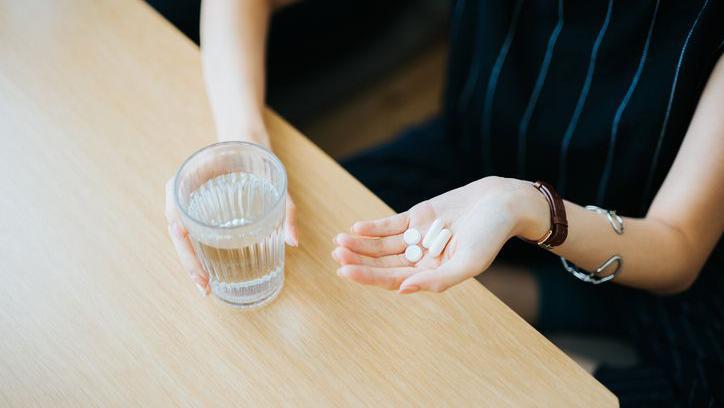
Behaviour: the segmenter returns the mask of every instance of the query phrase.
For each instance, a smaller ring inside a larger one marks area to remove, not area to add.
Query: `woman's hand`
[[[179,216],[175,203],[174,194],[174,178],[172,177],[166,184],[166,197],[165,214],[168,224],[168,231],[182,265],[198,288],[202,295],[208,294],[209,290],[208,282],[209,278],[208,274],[197,258],[188,236],[188,231],[184,228]],[[296,223],[296,206],[288,193],[286,203],[285,232],[285,240],[287,244],[294,247],[298,247],[298,231]],[[269,148],[268,137],[251,139],[257,143]]]
[[[183,268],[189,273],[190,277],[202,295],[207,295],[209,292],[209,275],[202,266],[196,255],[188,236],[188,231],[184,228],[179,216],[175,203],[174,194],[174,179],[173,177],[167,181],[165,189],[166,193],[165,214],[168,225],[168,231]]]
[[[188,231],[184,228],[177,211],[173,194],[174,178],[171,178],[166,185],[166,199],[165,214],[167,219],[169,234],[183,267],[188,273],[202,295],[208,294],[209,290],[208,280],[209,276],[197,258],[188,236]],[[296,209],[291,197],[287,196],[286,207],[285,230],[285,240],[287,244],[294,247],[298,246],[298,232],[295,221],[295,217]]]
[[[351,234],[341,233],[334,238],[338,246],[332,253],[333,258],[342,265],[337,271],[338,275],[359,283],[374,285],[389,289],[398,289],[401,294],[413,293],[419,290],[441,292],[454,285],[479,274],[488,268],[505,242],[515,235],[534,240],[544,235],[549,227],[549,209],[546,201],[529,182],[495,177],[488,177],[451,191],[416,205],[406,212],[377,220],[354,223]],[[414,264],[407,260],[403,254],[406,247],[402,234],[409,228],[416,228],[424,236],[435,218],[441,218],[444,224],[452,233],[452,238],[441,255],[433,257],[426,251],[422,259]],[[532,189],[538,196],[530,194]]]
[[[265,107],[265,68],[264,64],[267,32],[271,13],[275,7],[283,6],[293,1],[248,0],[244,1],[228,0],[202,1],[200,33],[203,73],[219,141],[245,140],[270,148],[269,139],[264,125],[263,114]],[[183,264],[203,293],[208,293],[208,276],[196,259],[187,237],[187,233],[179,221],[176,212],[172,192],[167,185],[167,197],[166,214],[172,239]],[[286,201],[285,240],[289,246],[298,246],[299,235],[296,223],[296,208],[289,194]]]

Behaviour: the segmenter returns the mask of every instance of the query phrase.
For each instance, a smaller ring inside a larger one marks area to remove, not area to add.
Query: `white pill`
[[[421,235],[419,231],[413,228],[409,228],[411,229],[406,230],[403,235],[403,238],[406,244],[411,245],[415,245],[420,241],[421,237]]]
[[[426,234],[422,242],[423,247],[430,248],[434,240],[443,228],[443,223],[441,219],[437,217],[434,221],[430,228]]]
[[[447,229],[443,229],[437,236],[431,245],[429,249],[429,253],[432,257],[436,257],[440,255],[451,237],[451,232]]]
[[[419,246],[415,245],[411,245],[406,248],[405,252],[405,256],[407,260],[414,263],[420,260],[422,256],[422,250]]]

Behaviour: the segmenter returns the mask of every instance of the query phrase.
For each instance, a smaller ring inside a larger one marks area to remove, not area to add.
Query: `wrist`
[[[541,192],[536,189],[531,182],[510,178],[491,176],[479,180],[471,184],[477,190],[473,195],[488,205],[493,202],[497,209],[497,213],[504,224],[510,238],[515,237],[536,241],[543,237],[551,228],[550,208],[548,202]]]
[[[270,142],[266,128],[260,118],[258,121],[230,123],[219,125],[217,137],[220,142],[229,141],[240,141],[256,143],[270,149]]]
[[[537,241],[547,234],[551,228],[550,207],[546,199],[541,192],[536,189],[531,182],[520,180],[515,180],[516,186],[510,198],[511,202],[510,206],[514,216],[514,220],[513,235],[530,241]]]

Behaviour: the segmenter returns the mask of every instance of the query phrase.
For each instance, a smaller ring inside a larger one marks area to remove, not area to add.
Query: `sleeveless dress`
[[[675,158],[706,82],[724,50],[724,0],[565,1],[561,0],[457,0],[452,7],[449,59],[442,116],[405,132],[397,140],[358,155],[342,164],[398,212],[405,210],[416,203],[484,176],[495,175],[553,182],[563,197],[581,205],[594,204],[630,217],[644,216]],[[681,295],[663,297],[616,285],[589,286],[566,274],[551,254],[512,241],[500,255],[527,260],[536,267],[541,294],[540,331],[577,330],[624,337],[633,343],[641,358],[637,366],[628,368],[600,367],[594,375],[627,405],[724,405],[724,251],[720,240],[692,288]]]

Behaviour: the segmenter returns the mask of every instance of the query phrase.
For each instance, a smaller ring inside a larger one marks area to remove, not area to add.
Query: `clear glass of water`
[[[184,226],[187,230],[197,256],[209,275],[211,292],[219,299],[235,307],[246,308],[258,307],[273,300],[280,293],[284,280],[284,225],[287,178],[283,165],[275,155],[263,147],[248,142],[224,142],[208,146],[191,155],[179,168],[175,181],[175,200]]]

